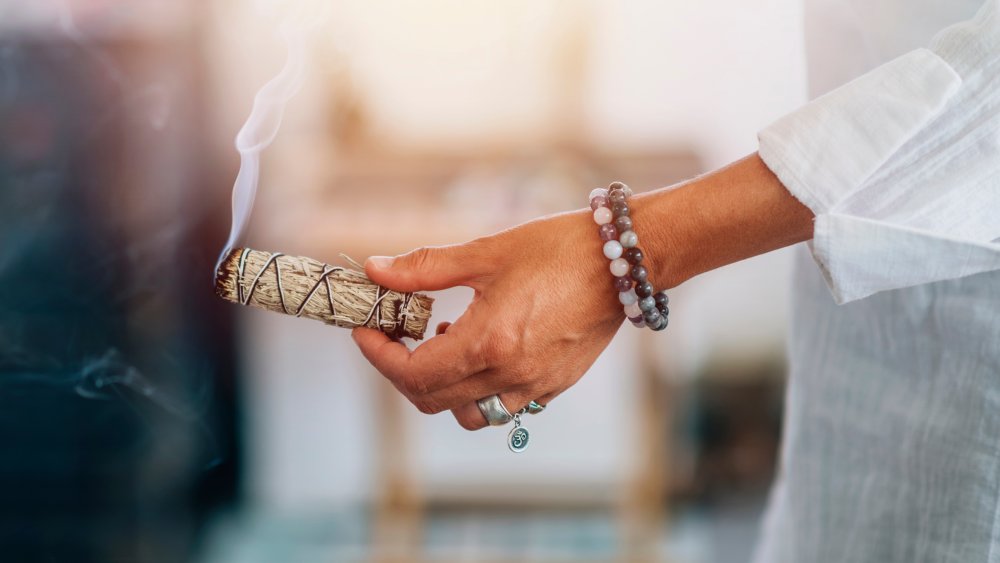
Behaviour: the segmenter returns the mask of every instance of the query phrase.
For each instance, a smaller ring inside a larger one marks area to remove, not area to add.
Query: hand
[[[533,221],[501,233],[456,246],[420,249],[394,259],[370,259],[365,268],[371,280],[398,291],[438,290],[459,285],[473,287],[476,298],[455,324],[441,323],[438,334],[411,352],[403,345],[372,329],[355,329],[354,338],[368,359],[425,414],[452,410],[462,427],[475,430],[487,425],[474,401],[498,393],[508,410],[514,413],[532,400],[545,404],[575,383],[608,344],[624,317],[589,209]],[[631,216],[641,228],[640,241],[654,286],[669,289],[705,271],[812,238],[814,214],[790,194],[756,153],[729,166],[678,186],[635,195]]]
[[[365,357],[423,413],[432,414],[450,409],[461,426],[472,431],[488,425],[475,401],[497,393],[509,411],[515,412],[534,399],[544,405],[577,382],[608,344],[624,318],[595,226],[588,210],[548,217],[460,245],[418,249],[395,258],[373,257],[365,265],[368,276],[381,285],[399,291],[430,291],[465,285],[475,290],[475,297],[465,312],[453,323],[440,323],[436,335],[412,350],[374,329],[357,328],[352,335]]]

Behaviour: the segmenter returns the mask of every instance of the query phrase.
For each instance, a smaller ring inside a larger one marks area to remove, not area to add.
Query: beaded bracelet
[[[654,288],[648,280],[648,271],[642,264],[644,256],[638,245],[638,239],[630,214],[629,200],[633,191],[622,182],[612,182],[607,189],[597,188],[590,193],[590,202],[594,220],[599,226],[599,235],[604,242],[603,253],[610,261],[610,270],[614,278],[614,285],[626,316],[636,327],[646,326],[657,332],[668,326],[669,300],[665,291],[654,292]]]

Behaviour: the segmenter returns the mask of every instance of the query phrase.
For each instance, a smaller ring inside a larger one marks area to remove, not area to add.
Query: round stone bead
[[[666,307],[669,303],[669,298],[665,291],[660,291],[653,295],[658,307]]]
[[[613,217],[611,210],[606,207],[598,207],[594,212],[593,216],[596,223],[600,225],[604,225],[610,223]]]
[[[633,281],[627,276],[621,277],[614,277],[614,286],[616,290],[620,292],[627,291],[631,289],[633,285]]]
[[[619,240],[624,248],[632,248],[638,245],[638,235],[632,230],[623,232],[619,236]]]
[[[614,181],[609,185],[608,189],[609,193],[611,191],[620,190],[626,192],[630,192],[628,186],[622,182],[618,181]]]
[[[637,303],[633,303],[625,305],[624,310],[626,316],[631,319],[637,318],[641,318],[643,312],[639,308]]]
[[[665,317],[669,315],[669,307],[657,304],[657,310]]]
[[[636,265],[631,268],[630,273],[633,280],[637,283],[647,281],[648,274],[647,270],[644,266],[640,265]]]
[[[624,250],[623,256],[630,264],[635,265],[641,263],[644,257],[642,251],[638,247],[635,247]]]
[[[635,289],[637,295],[641,298],[645,298],[651,296],[653,292],[653,287],[651,283],[646,281],[636,284]],[[655,306],[655,299],[654,304]]]
[[[612,204],[612,210],[613,216],[617,218],[624,216],[628,216],[630,212],[630,209],[627,203],[621,202],[623,203],[616,203]]]
[[[655,301],[652,297],[647,296],[640,299],[637,302],[640,309],[645,313],[656,310],[656,306]],[[658,310],[656,314],[659,314]]]
[[[592,200],[596,197],[603,197],[607,198],[608,194],[608,190],[604,188],[596,188],[591,191],[588,198]]]
[[[636,303],[639,299],[634,290],[630,290],[623,292],[619,292],[619,300],[622,305],[628,305]]]
[[[651,327],[653,331],[661,331],[667,328],[668,324],[668,317],[661,315],[661,316],[658,322],[655,326]]]
[[[633,326],[640,329],[645,327],[646,326],[644,321],[641,317],[636,321],[632,321]]]
[[[617,240],[608,240],[603,247],[603,252],[606,258],[612,260],[620,258],[623,252],[623,247]]]
[[[622,258],[619,258],[612,260],[609,267],[612,274],[617,277],[625,276],[629,270],[629,265],[627,261]]]
[[[596,211],[597,208],[602,207],[607,207],[608,205],[607,198],[604,196],[596,196],[591,199],[590,202],[591,209]]]
[[[654,307],[652,310],[643,312],[643,319],[646,321],[647,325],[651,327],[656,325],[662,317],[658,311]]]
[[[624,204],[626,200],[624,193],[619,190],[613,190],[609,192],[608,201],[613,205]]]
[[[599,231],[600,236],[603,241],[617,240],[618,236],[618,229],[612,224],[608,223],[600,226]]]
[[[614,220],[614,224],[619,232],[629,231],[633,229],[633,223],[630,217],[626,216],[619,216]]]

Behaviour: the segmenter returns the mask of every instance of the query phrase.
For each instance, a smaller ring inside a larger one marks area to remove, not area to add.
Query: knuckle
[[[406,254],[407,265],[417,270],[423,270],[432,265],[433,255],[433,250],[429,247],[420,247]]]
[[[421,396],[428,393],[428,383],[422,379],[411,374],[407,374],[402,378],[401,385],[406,393],[407,394],[413,396]]]
[[[440,413],[442,409],[440,407],[436,402],[426,399],[414,399],[412,402],[419,412],[426,415],[432,415]]]
[[[468,346],[465,360],[468,365],[483,365],[487,363],[488,359],[486,347],[484,344],[484,340],[480,338],[470,340]]]
[[[513,357],[516,347],[515,338],[509,331],[498,329],[488,334],[481,341],[481,354],[496,364],[505,364]]]

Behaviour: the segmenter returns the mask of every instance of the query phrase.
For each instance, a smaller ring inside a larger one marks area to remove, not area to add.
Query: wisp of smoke
[[[172,108],[171,94],[163,84],[155,83],[142,88],[136,88],[128,77],[106,52],[94,46],[75,22],[72,10],[66,0],[55,0],[52,5],[58,25],[69,39],[102,67],[106,76],[121,90],[127,105],[140,107],[146,111],[149,124],[156,132],[165,129]],[[113,115],[106,115],[96,121],[92,134],[102,129]]]
[[[135,367],[126,363],[116,349],[112,348],[100,357],[86,363],[81,370],[74,389],[77,394],[87,399],[111,399],[109,392],[114,391],[118,388],[125,388],[157,405],[172,414],[186,420],[197,420],[200,416],[198,410],[190,407],[172,397],[150,381]]]
[[[4,374],[4,383],[34,384],[48,386],[70,388],[78,395],[86,399],[111,400],[126,390],[161,408],[170,414],[187,421],[199,421],[205,404],[197,405],[198,401],[185,401],[170,394],[152,382],[136,367],[127,362],[117,348],[109,348],[100,356],[88,359],[79,367],[59,368],[56,360],[45,362],[31,357],[29,351],[17,348],[12,342],[0,341],[0,349],[9,358],[34,360],[27,363],[39,369],[28,369],[12,370]]]
[[[240,242],[245,233],[258,187],[260,172],[260,153],[273,142],[279,130],[287,103],[300,89],[304,80],[307,54],[306,46],[309,32],[317,27],[325,18],[325,12],[317,15],[314,10],[300,10],[286,18],[280,28],[280,33],[287,47],[286,61],[280,72],[263,86],[256,94],[250,115],[236,136],[235,145],[240,155],[240,166],[234,185],[232,197],[232,224],[230,234],[217,263],[216,270],[233,247]]]
[[[0,353],[4,358],[22,366],[8,369],[3,375],[3,385],[36,385],[70,390],[85,399],[122,401],[143,419],[147,419],[142,410],[143,402],[157,406],[170,415],[191,424],[202,438],[204,448],[202,469],[207,470],[221,463],[224,458],[213,432],[204,419],[205,410],[210,404],[210,387],[207,383],[190,397],[182,393],[171,393],[153,382],[136,367],[127,361],[123,354],[113,347],[98,356],[85,359],[80,366],[61,366],[59,360],[33,357],[30,351],[21,348],[15,343],[3,339],[4,334],[0,333]],[[195,378],[201,382],[208,379]]]

